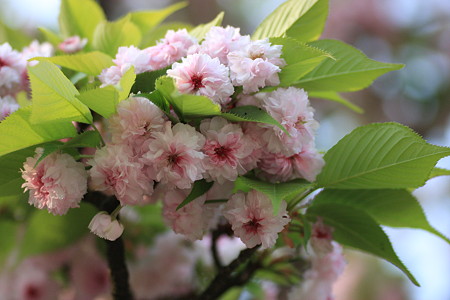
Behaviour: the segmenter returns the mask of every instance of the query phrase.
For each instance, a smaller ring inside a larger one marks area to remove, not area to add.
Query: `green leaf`
[[[208,23],[199,25],[190,31],[189,34],[194,37],[200,42],[203,40],[206,34],[212,27],[221,25],[224,16],[224,12],[220,12],[216,17],[215,19]]]
[[[265,19],[262,22],[256,29],[252,37],[253,40],[262,39],[268,37],[280,37],[287,35],[302,41],[309,41],[317,39],[323,30],[328,12],[328,0],[289,0],[282,4]]]
[[[50,43],[55,46],[58,46],[63,40],[59,35],[45,28],[41,27],[37,28],[44,37],[44,40],[49,42]]]
[[[214,183],[215,182],[208,182],[204,179],[202,179],[194,182],[192,189],[188,196],[177,206],[176,210],[178,210],[185,206],[199,197],[208,192]]]
[[[430,173],[438,160],[450,154],[450,148],[437,146],[426,143],[423,139],[409,128],[397,123],[379,123],[359,127],[342,139],[324,155],[326,164],[317,178],[319,186],[337,189],[382,189],[391,188],[396,189],[421,187],[429,177]]]
[[[88,225],[93,216],[96,214],[96,209],[89,204],[81,203],[80,208],[71,208],[65,216],[55,216],[50,214],[44,210],[35,210],[29,221],[22,246],[21,251],[21,257],[25,257],[38,254],[46,253],[58,250],[72,244],[88,233]]]
[[[7,197],[21,194],[24,192],[21,186],[25,180],[22,179],[20,169],[22,168],[26,158],[34,155],[34,151],[35,147],[31,147],[24,149],[20,150],[9,153],[0,157],[0,168],[3,172],[0,172],[0,197]]]
[[[329,0],[318,0],[315,4],[290,27],[286,32],[287,37],[292,37],[298,40],[306,42],[316,40],[320,37],[323,31],[326,21],[328,14],[329,4]]]
[[[53,63],[69,69],[95,76],[100,74],[102,70],[107,68],[113,65],[112,58],[104,53],[97,51],[92,52],[76,54],[72,55],[65,55],[50,57],[42,57],[35,59],[41,61],[49,61]]]
[[[119,90],[118,102],[120,102],[128,98],[133,85],[134,85],[136,77],[136,75],[134,71],[134,67],[132,65],[126,72],[122,77],[119,83],[118,92]]]
[[[360,90],[368,86],[377,78],[385,73],[403,68],[403,65],[398,64],[384,63],[369,59],[362,52],[351,46],[340,41],[334,40],[319,40],[308,44],[311,46],[319,48],[331,54],[336,60],[325,60],[315,69],[298,81],[296,85],[309,91],[334,91],[339,92]]]
[[[17,225],[15,222],[7,220],[0,220],[0,234],[2,237],[2,245],[0,248],[0,267],[2,267],[4,262],[8,257],[16,245],[17,231]]]
[[[433,168],[430,174],[429,179],[440,176],[446,176],[450,175],[450,170],[434,167],[436,168]]]
[[[348,100],[339,95],[338,93],[330,91],[312,91],[308,93],[310,98],[317,98],[329,100],[339,103],[354,111],[358,113],[363,113],[364,111],[362,108],[352,103]]]
[[[411,193],[405,190],[397,190],[393,189],[383,190],[330,190],[326,189],[314,198],[313,205],[322,204],[330,204],[335,203],[350,206],[361,210],[367,213],[379,224],[394,227],[416,228],[425,230],[436,235],[450,243],[450,240],[430,225],[419,203]]]
[[[204,96],[200,96],[188,94],[181,94],[176,90],[173,79],[166,76],[162,76],[156,80],[156,88],[163,96],[173,107],[178,116],[182,119],[217,115],[221,115],[221,109],[219,105],[214,103],[212,100]]]
[[[164,38],[168,30],[172,30],[176,31],[180,29],[185,29],[190,32],[193,28],[193,26],[187,23],[177,22],[171,22],[169,23],[163,23],[149,31],[143,36],[140,46],[141,49],[156,45],[156,42],[161,39]]]
[[[399,259],[393,249],[388,237],[377,223],[373,220],[371,216],[361,210],[344,205],[332,203],[312,205],[308,210],[307,214],[311,221],[315,221],[317,217],[321,217],[326,224],[334,228],[333,235],[333,239],[342,244],[347,246],[367,252],[382,258],[390,262],[404,272],[415,285],[419,286],[419,283]]]
[[[280,82],[280,86],[288,86],[297,81],[317,67],[322,61],[328,58],[333,58],[329,53],[314,47],[309,46],[294,39],[290,38],[271,38],[270,42],[275,45],[283,45],[281,58],[285,59],[287,66],[283,67],[279,74]]]
[[[108,118],[112,115],[116,113],[116,107],[118,103],[119,96],[119,92],[112,86],[108,86],[103,88],[98,88],[81,92],[77,97],[80,101],[86,105],[91,109],[105,118]]]
[[[290,135],[287,131],[280,123],[270,116],[267,112],[260,108],[253,106],[240,106],[232,109],[226,113],[222,113],[221,116],[226,119],[235,122],[241,122],[239,121],[248,122],[255,122],[273,125],[277,126],[287,134]]]
[[[158,10],[153,10],[132,12],[127,15],[130,19],[140,30],[143,35],[145,34],[159,24],[170,15],[179,10],[187,6],[189,2],[185,1],[181,1],[165,8]]]
[[[105,53],[111,56],[115,56],[117,52],[119,47],[124,46],[139,45],[142,37],[141,33],[139,29],[135,24],[131,22],[130,17],[124,18],[114,22],[104,21],[99,24],[96,28],[94,34],[93,45],[95,49]]]
[[[248,192],[252,189],[260,192],[265,194],[271,199],[273,206],[274,210],[274,214],[278,214],[279,207],[282,201],[291,195],[298,194],[303,191],[312,186],[312,184],[304,180],[298,179],[287,182],[281,183],[271,183],[249,178],[241,176],[236,179],[234,184],[233,193],[236,193],[237,191]]]
[[[89,43],[92,43],[95,29],[99,23],[105,20],[105,16],[101,7],[93,0],[61,0],[61,8],[59,18],[60,31],[64,37],[68,37],[76,35],[87,38]]]
[[[168,102],[167,101],[161,94],[158,90],[156,90],[149,94],[140,94],[137,96],[146,98],[149,100],[154,104],[160,108],[163,112],[170,115],[170,107]]]
[[[30,122],[31,114],[31,110],[33,105],[22,108],[9,116],[0,123],[0,156],[19,150],[40,144],[69,137],[74,137],[76,134],[76,130],[71,122],[61,121],[57,120],[40,124],[33,124]]]
[[[41,61],[36,66],[28,68],[28,73],[31,83],[33,107],[31,119],[32,123],[37,123],[46,122],[59,119],[64,120],[77,121],[91,124],[93,121],[92,116],[87,106],[80,102],[76,97],[79,93],[70,81],[61,71],[58,67],[51,63],[46,61]]]
[[[140,92],[143,93],[149,93],[155,90],[155,86],[156,80],[157,79],[162,76],[166,75],[166,72],[168,68],[158,70],[149,72],[145,72],[137,75],[133,87],[131,88],[131,92],[136,94]]]

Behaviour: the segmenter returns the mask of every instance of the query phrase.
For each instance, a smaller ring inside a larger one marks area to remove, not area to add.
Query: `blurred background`
[[[404,69],[384,75],[369,88],[362,91],[343,95],[365,110],[365,114],[358,114],[336,103],[317,99],[311,100],[321,126],[317,139],[319,149],[327,150],[355,127],[372,122],[396,121],[411,127],[431,143],[450,146],[450,0],[330,0],[330,14],[323,37],[342,40],[358,48],[371,58],[385,62],[402,63],[406,65]],[[414,286],[395,268],[375,258],[349,250],[345,253],[349,263],[345,273],[335,287],[336,300],[450,300],[450,246],[428,233],[416,230],[386,229],[396,251],[421,284],[420,288]],[[224,25],[240,26],[242,34],[250,34],[262,20],[283,1],[275,0],[190,0],[190,5],[167,19],[197,24],[209,21],[221,11],[225,11]],[[57,31],[57,18],[60,0],[0,0],[0,21],[11,28],[23,31],[30,35],[37,35],[37,28],[41,26]],[[450,237],[450,177],[437,177],[415,192],[431,224],[446,235]],[[101,0],[100,3],[104,8],[109,19],[113,20],[129,11],[162,8],[176,2],[167,0]],[[450,168],[450,159],[439,161],[438,167]],[[4,28],[0,26],[0,44],[5,35]]]

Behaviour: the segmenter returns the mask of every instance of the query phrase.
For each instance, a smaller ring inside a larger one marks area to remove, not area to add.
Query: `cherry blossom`
[[[204,170],[201,162],[205,155],[201,151],[206,139],[192,127],[189,125],[179,123],[172,127],[170,122],[167,121],[164,132],[158,132],[154,133],[154,139],[149,142],[148,146],[148,150],[143,156],[143,161],[149,168],[149,174],[157,181],[170,186],[182,189],[190,188],[193,182],[202,178],[202,174]]]
[[[234,235],[240,238],[245,243],[248,248],[252,248],[261,243],[263,249],[272,247],[275,243],[279,232],[283,230],[284,226],[289,223],[290,219],[286,210],[287,205],[284,200],[280,205],[277,215],[274,215],[273,207],[271,201],[266,195],[252,189],[248,194],[240,193],[234,194],[225,205],[223,214],[227,220],[231,223]]]
[[[153,183],[146,175],[143,171],[144,165],[139,160],[135,159],[132,150],[127,146],[123,144],[112,145],[110,144],[96,151],[94,158],[88,161],[88,164],[92,166],[90,170],[90,187],[95,190],[103,192],[109,195],[115,195],[122,205],[128,204],[133,205],[146,204],[146,196],[150,196],[153,192]]]
[[[162,131],[165,123],[167,119],[161,110],[148,99],[141,97],[132,97],[127,100],[120,102],[117,108],[117,114],[113,115],[109,120],[110,121],[109,126],[112,137],[112,142],[118,144],[126,144],[138,155],[142,155],[144,150],[143,148],[145,143],[152,139],[154,133]]]
[[[246,139],[239,125],[230,123],[221,117],[213,117],[215,118],[203,120],[200,126],[200,131],[206,136],[206,141],[202,151],[207,155],[203,161],[206,172],[204,177],[222,184],[227,180],[234,181],[238,175],[245,174],[248,170],[245,169],[240,161],[253,153],[253,148],[249,139]]]
[[[243,92],[246,93],[257,92],[261,88],[267,86],[274,86],[280,83],[278,75],[282,68],[285,64],[284,60],[280,58],[282,46],[278,45],[271,46],[267,39],[251,42],[245,47],[229,53],[228,55],[230,74],[234,86],[243,86]]]
[[[167,73],[171,77],[175,79],[177,89],[182,93],[189,94],[202,95],[208,97],[216,103],[224,105],[230,101],[230,96],[233,94],[234,90],[229,77],[229,71],[227,67],[221,64],[218,58],[212,58],[205,54],[193,54],[181,59],[182,63],[174,63]]]
[[[66,39],[58,45],[58,49],[64,52],[69,54],[77,52],[82,50],[86,45],[88,41],[86,38],[81,38],[78,36],[73,36]]]
[[[241,36],[239,32],[241,29],[230,26],[227,26],[226,28],[214,26],[207,33],[204,40],[200,46],[195,50],[199,53],[206,54],[213,58],[218,58],[223,65],[228,65],[228,55],[230,52],[238,50],[243,48],[250,43],[250,36]]]
[[[22,178],[26,181],[22,186],[26,191],[30,191],[29,196],[29,203],[40,209],[46,208],[49,212],[55,215],[65,215],[70,208],[78,207],[83,196],[87,191],[87,173],[84,168],[84,165],[75,161],[72,156],[64,153],[53,153],[47,156],[36,165],[43,152],[43,148],[37,148],[35,157],[29,157],[23,165]]]
[[[303,148],[301,152],[290,156],[286,156],[281,153],[276,153],[264,152],[258,166],[263,172],[260,176],[271,182],[283,182],[299,178],[303,178],[311,182],[315,181],[317,175],[319,174],[325,163],[322,156],[311,144],[307,144]]]
[[[0,121],[2,120],[15,111],[19,109],[19,106],[15,99],[11,96],[7,95],[8,96],[0,97]]]
[[[289,136],[278,127],[271,125],[269,129],[265,131],[262,137],[266,143],[268,151],[275,153],[282,153],[287,156],[293,155],[302,151],[304,145],[311,143],[314,139],[315,132],[318,127],[318,123],[314,118],[314,109],[310,106],[307,94],[304,90],[293,87],[281,88],[273,92],[260,94],[256,95],[262,100],[262,107],[289,132]],[[260,126],[267,127],[265,124]]]
[[[26,61],[20,53],[12,49],[9,43],[5,43],[0,45],[0,97],[7,95],[13,95],[19,91],[22,87],[22,74],[24,74],[26,70]]]
[[[166,33],[165,37],[158,42],[156,46],[152,46],[143,50],[148,53],[150,57],[149,64],[151,70],[157,70],[169,66],[183,57],[186,56],[189,48],[197,43],[196,39],[189,35],[186,29],[182,29],[177,31],[170,30]]]
[[[118,220],[114,218],[105,211],[101,211],[95,215],[88,226],[91,232],[102,238],[112,241],[116,240],[118,238],[122,235],[124,228],[122,224]]]
[[[29,46],[23,48],[22,53],[24,59],[27,60],[37,57],[51,57],[54,53],[54,49],[52,45],[53,44],[47,43],[49,42],[40,43],[36,40],[33,40],[30,44]],[[39,61],[30,61],[29,60],[28,65],[32,66],[36,65]]]

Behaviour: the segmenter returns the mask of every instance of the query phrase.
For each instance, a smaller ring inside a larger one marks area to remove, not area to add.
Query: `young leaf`
[[[54,216],[43,210],[35,210],[29,221],[21,249],[20,257],[23,257],[55,251],[72,244],[88,233],[88,224],[96,212],[92,205],[81,203],[80,208],[76,208],[70,209],[66,215],[62,216]]]
[[[234,184],[233,193],[240,191],[247,192],[253,189],[265,194],[272,200],[273,207],[274,209],[274,213],[277,214],[281,203],[284,199],[292,195],[297,194],[307,189],[313,185],[305,180],[298,179],[287,182],[281,183],[271,183],[249,178],[241,176],[236,179]]]
[[[181,1],[165,8],[158,10],[141,11],[133,12],[129,13],[130,20],[138,27],[143,35],[161,23],[165,19],[170,15],[179,10],[187,6],[189,4],[185,1]]]
[[[332,190],[326,189],[314,198],[313,205],[335,203],[349,206],[360,209],[368,214],[379,224],[394,227],[416,228],[425,230],[436,235],[450,243],[450,240],[430,225],[419,203],[411,193],[405,190],[397,190],[393,189],[381,190]]]
[[[348,100],[344,98],[337,93],[336,92],[322,91],[312,91],[308,93],[310,98],[317,98],[329,100],[339,103],[358,113],[363,113],[364,111],[362,108],[352,103]]]
[[[282,4],[265,19],[262,22],[256,29],[252,37],[253,40],[262,39],[268,37],[281,37],[285,35],[290,36],[302,41],[309,41],[317,39],[323,30],[328,12],[328,0],[288,0]]]
[[[397,123],[379,123],[359,127],[342,139],[324,155],[326,164],[317,178],[319,186],[337,189],[382,189],[391,188],[395,189],[412,188],[422,186],[428,178],[431,171],[438,160],[450,154],[450,148],[437,146],[426,143],[423,139],[409,128]]]
[[[131,89],[131,92],[136,94],[140,92],[143,93],[149,93],[155,90],[155,85],[156,79],[157,79],[162,76],[166,75],[167,68],[149,72],[145,72],[137,75],[134,84]]]
[[[191,191],[187,197],[177,206],[176,210],[178,210],[185,206],[199,197],[208,192],[214,183],[215,182],[208,182],[204,179],[199,180],[195,181]]]
[[[77,35],[83,38],[87,38],[90,44],[93,40],[93,34],[95,29],[99,23],[105,20],[105,16],[101,7],[93,0],[62,0],[59,18],[60,31],[64,37],[68,37]]]
[[[215,19],[208,23],[199,25],[190,31],[189,34],[194,37],[200,42],[203,40],[206,34],[212,27],[221,25],[224,16],[224,12],[222,12],[217,15]]]
[[[178,116],[183,119],[188,118],[193,118],[198,117],[220,115],[221,111],[220,106],[208,98],[204,96],[200,96],[188,94],[181,94],[177,91],[172,78],[165,76],[163,76],[156,80],[156,88],[163,96],[173,107]]]
[[[419,286],[419,283],[399,259],[393,249],[388,237],[381,228],[372,218],[372,217],[363,211],[346,205],[342,205],[335,203],[313,205],[308,209],[307,214],[311,221],[316,221],[316,217],[321,217],[326,224],[334,228],[333,235],[333,239],[342,244],[350,247],[364,251],[382,258],[390,262],[404,272],[415,285]]]
[[[446,176],[450,175],[450,170],[435,167],[431,172],[429,178],[430,179],[434,178],[435,177],[442,176]]]
[[[71,122],[56,120],[40,124],[32,124],[30,121],[32,108],[33,105],[22,108],[9,116],[0,123],[0,156],[19,150],[47,142],[76,136],[76,130]]]
[[[282,45],[282,58],[287,62],[287,66],[283,67],[279,74],[280,86],[288,86],[297,81],[317,67],[322,61],[328,58],[331,59],[332,57],[329,53],[314,47],[309,46],[294,39],[290,38],[271,38],[270,42],[275,45]]]
[[[119,92],[112,86],[107,86],[103,88],[98,88],[81,92],[77,97],[81,102],[88,106],[88,107],[102,116],[108,118],[116,112],[116,107],[118,103],[119,96]]]
[[[38,29],[44,37],[44,40],[50,43],[55,46],[59,45],[63,40],[59,35],[45,28],[41,27],[38,28]]]
[[[319,40],[308,44],[311,46],[319,48],[331,54],[336,60],[325,60],[315,69],[298,81],[296,85],[309,91],[334,91],[338,92],[353,91],[359,90],[367,87],[377,78],[385,73],[403,68],[403,65],[398,64],[384,63],[369,59],[360,51],[345,43],[335,40]]]
[[[136,77],[136,75],[134,71],[134,67],[132,65],[126,72],[122,77],[119,83],[119,89],[118,87],[119,92],[118,97],[118,102],[120,102],[128,98],[133,85],[134,85]]]
[[[230,110],[229,112],[220,114],[222,117],[228,120],[235,122],[243,121],[244,122],[255,122],[273,125],[277,126],[287,134],[290,134],[286,130],[280,123],[270,116],[267,112],[260,108],[253,106],[239,106],[241,107],[236,107]]]
[[[111,57],[103,53],[98,51],[93,52],[76,54],[72,55],[65,55],[50,57],[42,57],[35,59],[41,61],[49,61],[53,63],[69,69],[95,76],[100,74],[102,70],[107,68],[113,65]]]
[[[94,49],[98,50],[107,54],[114,57],[116,55],[118,47],[124,46],[139,45],[142,37],[139,28],[135,24],[131,22],[130,17],[124,18],[114,22],[104,21],[99,24],[95,29],[93,43]]]
[[[28,68],[28,73],[30,80],[32,91],[32,95],[33,107],[31,119],[32,123],[37,123],[46,122],[59,119],[64,120],[77,121],[91,124],[93,120],[91,113],[86,105],[79,101],[76,97],[79,93],[67,77],[61,71],[58,67],[51,63],[46,61],[41,61],[35,66]]]

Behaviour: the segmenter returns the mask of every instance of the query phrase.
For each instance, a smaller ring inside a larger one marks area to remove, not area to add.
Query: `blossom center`
[[[0,59],[0,68],[1,68],[8,65],[6,62],[7,61],[4,61],[1,57]]]
[[[32,286],[28,286],[25,292],[27,299],[39,299],[41,295],[40,291],[36,286],[30,285]]]
[[[195,74],[191,77],[191,81],[193,86],[193,88],[195,91],[199,90],[199,89],[204,87],[203,82],[202,84],[203,76]]]
[[[221,146],[216,148],[215,147],[214,151],[217,156],[223,159],[229,156],[231,149],[230,149],[227,147]]]
[[[178,155],[179,154],[170,154],[167,159],[168,163],[171,165],[177,164],[179,162],[180,158]]]
[[[244,229],[248,232],[246,233],[252,233],[256,234],[257,233],[259,228],[262,226],[259,222],[262,220],[260,219],[255,218],[257,217],[253,217],[252,219],[243,225]]]

